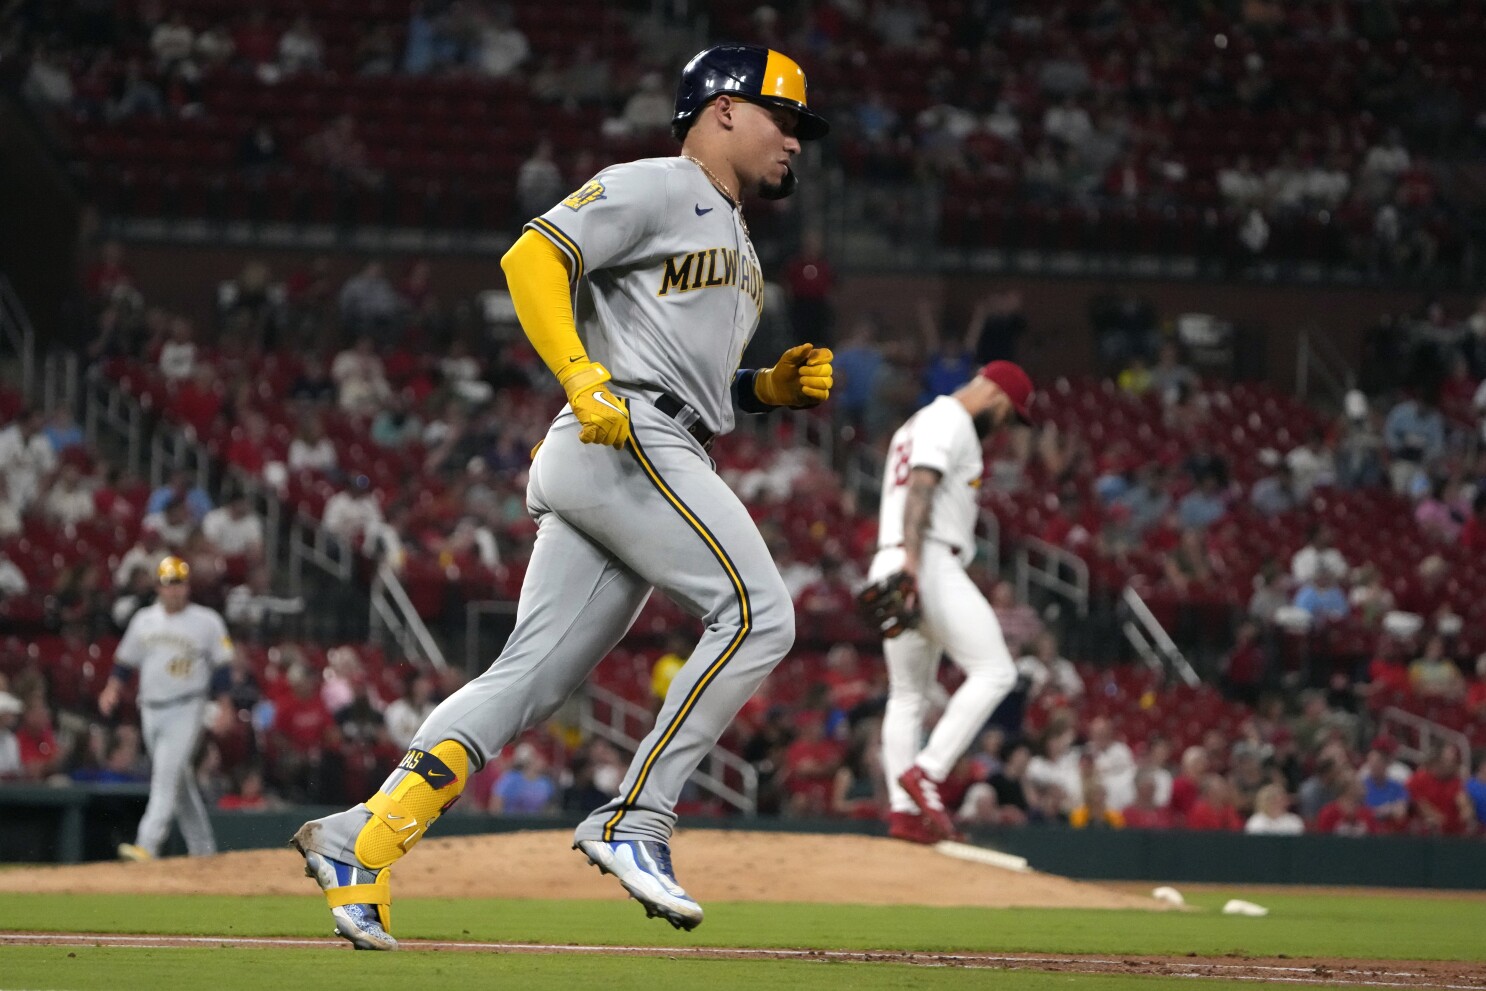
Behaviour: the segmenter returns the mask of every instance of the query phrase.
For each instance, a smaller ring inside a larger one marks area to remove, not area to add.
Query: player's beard
[[[997,425],[995,417],[992,411],[988,410],[973,416],[973,423],[978,438],[983,440],[995,431]]]

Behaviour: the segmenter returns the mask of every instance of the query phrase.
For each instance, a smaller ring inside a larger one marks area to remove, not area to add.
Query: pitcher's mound
[[[1038,872],[1022,873],[948,857],[930,848],[867,836],[690,830],[676,834],[672,847],[679,880],[699,901],[767,901],[891,905],[1153,909],[1163,907],[1152,899]],[[619,899],[627,896],[613,878],[602,878],[571,845],[571,832],[535,831],[427,840],[393,870],[393,897]],[[302,859],[291,848],[229,852],[212,858],[175,858],[147,864],[100,863],[0,871],[0,892],[222,894],[223,878],[234,878],[234,894],[312,895],[316,888],[302,873]]]

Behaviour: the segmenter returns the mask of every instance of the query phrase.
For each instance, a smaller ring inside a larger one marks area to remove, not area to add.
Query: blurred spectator
[[[49,521],[62,528],[74,527],[79,523],[92,519],[95,514],[94,489],[91,480],[85,477],[77,463],[71,460],[64,462],[45,490],[41,500],[43,514]]]
[[[1256,799],[1256,810],[1248,819],[1244,826],[1244,832],[1253,835],[1301,835],[1305,830],[1305,823],[1298,815],[1289,811],[1287,797],[1281,785],[1271,783],[1260,789]]]
[[[287,451],[287,464],[290,472],[297,473],[309,471],[329,475],[335,475],[338,467],[338,457],[335,445],[325,433],[323,422],[319,414],[311,413],[301,417],[296,434]]]
[[[1353,576],[1353,584],[1348,594],[1351,610],[1367,627],[1376,628],[1381,624],[1383,617],[1394,609],[1394,597],[1385,584],[1381,574],[1375,566],[1369,564],[1356,569]]]
[[[1261,627],[1252,620],[1244,620],[1237,628],[1233,647],[1220,662],[1221,678],[1225,696],[1251,707],[1256,705],[1269,680],[1267,653],[1260,637]]]
[[[850,584],[842,576],[842,561],[828,554],[820,559],[820,577],[806,585],[795,599],[796,609],[814,621],[821,622],[828,617],[850,617],[855,607],[855,595]]]
[[[557,796],[556,784],[547,772],[545,762],[534,746],[523,741],[515,749],[511,765],[499,778],[492,789],[489,808],[492,813],[510,815],[540,815],[553,810]]]
[[[169,72],[175,68],[177,64],[188,59],[192,53],[195,38],[194,32],[185,20],[184,14],[180,11],[174,11],[167,18],[156,25],[150,37],[150,49],[155,58],[157,68],[163,73]]]
[[[73,417],[71,411],[64,406],[59,406],[48,415],[42,431],[52,448],[53,452],[59,456],[70,449],[82,447],[85,439],[81,429]]]
[[[874,733],[857,734],[835,774],[828,809],[831,816],[878,820],[888,806],[880,757],[881,753],[880,735]],[[994,804],[994,792],[982,783],[978,783],[985,796]]]
[[[836,282],[834,270],[825,255],[824,240],[819,229],[812,227],[803,231],[798,252],[784,263],[782,280],[788,292],[790,305],[789,314],[790,324],[797,339],[810,341],[821,347],[830,347],[835,343],[834,320],[831,298]]]
[[[1465,707],[1472,717],[1479,720],[1486,720],[1486,651],[1476,658],[1475,667],[1475,677],[1468,686],[1465,701]]]
[[[1470,509],[1463,497],[1461,484],[1458,479],[1435,479],[1430,484],[1429,492],[1417,502],[1414,513],[1414,520],[1422,532],[1442,542],[1453,543],[1457,541]]]
[[[395,745],[405,749],[410,745],[418,730],[437,705],[435,696],[436,686],[430,673],[419,670],[408,675],[404,681],[403,695],[389,704],[385,711],[385,721],[389,737]]]
[[[1103,798],[1109,809],[1122,810],[1134,801],[1136,766],[1134,755],[1128,745],[1117,736],[1114,724],[1108,717],[1098,716],[1089,722],[1089,738],[1085,746],[1085,752],[1092,760],[1093,770],[1104,790]]]
[[[1361,783],[1355,780],[1346,784],[1339,795],[1320,810],[1315,819],[1314,831],[1322,834],[1346,836],[1365,836],[1378,832],[1378,825],[1369,807],[1364,800],[1364,789]]]
[[[522,220],[542,214],[560,200],[566,190],[566,182],[553,157],[553,146],[551,140],[544,137],[538,141],[530,158],[523,162],[516,175],[515,188],[518,219]]]
[[[43,413],[34,409],[24,409],[18,413],[15,419],[0,431],[0,471],[6,475],[10,498],[23,514],[37,496],[42,480],[56,469],[58,461],[57,455],[43,431]]]
[[[1184,823],[1202,794],[1204,780],[1209,776],[1209,759],[1207,753],[1202,747],[1194,745],[1188,747],[1183,753],[1180,773],[1172,781],[1169,805],[1176,823]]]
[[[482,11],[478,15],[470,58],[473,69],[486,77],[502,78],[510,75],[528,58],[531,48],[526,36],[516,27],[511,10],[504,3]]]
[[[155,489],[151,492],[144,508],[146,514],[161,513],[173,502],[178,501],[183,502],[193,521],[200,522],[213,507],[213,502],[209,494],[199,484],[195,484],[192,474],[185,470],[172,471],[169,481]]]
[[[1348,574],[1348,565],[1341,552],[1333,546],[1333,534],[1328,527],[1319,524],[1312,526],[1306,542],[1293,556],[1291,562],[1291,576],[1298,585],[1313,581],[1319,571],[1327,571],[1338,579]]]
[[[623,132],[637,135],[654,134],[669,129],[674,110],[674,99],[666,93],[660,75],[654,72],[645,74],[640,78],[637,90],[628,98],[617,123]]]
[[[1446,639],[1439,635],[1432,635],[1426,641],[1423,654],[1409,665],[1409,682],[1413,693],[1421,698],[1460,701],[1465,692],[1465,683],[1461,671],[1452,659],[1446,655]]]
[[[388,75],[395,71],[398,65],[399,51],[396,38],[389,26],[384,23],[372,27],[369,31],[363,32],[357,42],[353,57],[357,74],[361,76],[381,76]]]
[[[1459,534],[1459,543],[1462,548],[1477,555],[1478,559],[1486,552],[1486,486],[1478,490],[1471,503],[1471,512],[1466,518]]]
[[[1186,817],[1185,824],[1187,829],[1198,831],[1218,831],[1239,832],[1244,829],[1244,823],[1234,806],[1232,788],[1228,781],[1219,774],[1208,774],[1203,780],[1200,798],[1194,802]]]
[[[387,403],[373,418],[370,430],[371,438],[378,446],[389,449],[399,449],[417,441],[422,435],[424,425],[413,410],[413,400],[410,390],[405,389],[392,395]]]
[[[1076,733],[1072,727],[1060,728],[1053,724],[1044,734],[1039,754],[1028,761],[1026,780],[1037,787],[1055,789],[1058,794],[1057,807],[1065,814],[1083,803],[1083,779],[1080,750],[1074,745]]]
[[[300,370],[289,388],[289,399],[298,404],[326,406],[336,398],[336,383],[326,368],[322,357],[318,352],[310,351],[301,356]]]
[[[1328,568],[1320,568],[1311,580],[1302,584],[1295,594],[1294,605],[1310,614],[1316,623],[1339,621],[1349,615],[1350,609],[1346,593],[1338,586],[1338,576]]]
[[[297,615],[305,610],[305,600],[299,596],[288,597],[273,595],[268,568],[262,562],[249,567],[243,582],[229,589],[226,595],[223,615],[233,629],[251,639],[263,637],[271,630],[270,617]]]
[[[60,768],[64,755],[56,738],[51,710],[44,701],[38,699],[26,705],[14,734],[18,750],[22,778],[33,781],[45,781],[52,773]]]
[[[233,34],[233,42],[239,59],[254,73],[276,61],[278,44],[278,37],[267,21],[267,12],[262,6],[249,6],[246,11],[245,18]]]
[[[386,376],[385,368],[371,337],[362,332],[354,346],[337,354],[331,366],[330,374],[337,387],[337,402],[342,411],[361,416],[371,416],[391,397],[392,391]],[[348,291],[359,278],[362,286],[373,286],[380,281],[395,298],[395,292],[381,275],[380,265],[371,262],[363,273],[345,284]],[[357,290],[351,294],[357,298],[348,304],[345,290],[342,294],[342,312],[368,313],[367,306],[380,311],[382,305],[360,299],[361,291]],[[372,289],[371,296],[375,296],[381,291]]]
[[[175,497],[159,512],[147,514],[141,522],[141,530],[154,530],[167,548],[179,551],[184,549],[192,533],[196,528],[196,521],[192,518],[186,498]]]
[[[1001,581],[994,586],[991,597],[991,603],[1009,651],[1015,656],[1030,649],[1034,641],[1043,631],[1043,625],[1036,613],[1029,605],[1017,601],[1015,589],[1011,582]]]
[[[1193,392],[1199,387],[1199,381],[1194,371],[1181,361],[1180,349],[1174,342],[1166,341],[1160,345],[1156,364],[1149,370],[1149,383],[1166,404],[1174,403],[1178,396]]]
[[[682,670],[691,651],[691,640],[678,632],[673,632],[667,636],[666,650],[652,664],[650,674],[650,697],[652,711],[658,712],[664,702],[670,686],[676,675]]]
[[[177,383],[183,382],[193,375],[197,358],[197,346],[194,340],[194,327],[186,317],[177,316],[170,319],[168,339],[162,345],[159,353],[158,366],[161,373],[168,382]]]
[[[883,375],[884,355],[876,340],[876,322],[870,317],[864,316],[857,319],[834,357],[833,366],[838,382],[839,397],[836,406],[840,416],[851,426],[870,437],[883,427],[877,400],[879,386]]]
[[[0,782],[20,778],[23,770],[21,762],[19,743],[15,733],[16,726],[24,707],[20,699],[0,687]]]
[[[1201,586],[1211,583],[1214,577],[1213,561],[1201,531],[1196,529],[1183,529],[1177,543],[1162,559],[1163,572],[1166,579],[1179,595],[1187,596],[1194,585]]]
[[[205,69],[209,70],[225,64],[231,59],[235,51],[235,44],[231,35],[222,24],[210,24],[197,33],[193,48],[194,59]]]
[[[1027,323],[1021,290],[1007,289],[1000,292],[991,294],[979,301],[968,332],[974,337],[967,343],[978,366],[996,360],[1016,361],[1018,340],[1027,332]]]
[[[1473,821],[1474,809],[1461,780],[1461,757],[1458,750],[1452,743],[1437,744],[1432,750],[1426,762],[1409,779],[1407,788],[1421,824],[1428,832],[1443,835],[1462,835]]]
[[[1124,829],[1127,823],[1120,811],[1110,807],[1106,800],[1105,787],[1097,781],[1089,781],[1084,788],[1084,802],[1069,813],[1069,825],[1073,828],[1101,828]]]
[[[0,470],[0,540],[16,535],[22,531],[21,507],[11,496],[8,476]]]
[[[1184,530],[1204,530],[1227,514],[1227,501],[1217,478],[1211,474],[1204,474],[1198,481],[1198,485],[1184,496],[1177,505],[1177,519]]]
[[[1030,642],[1030,651],[1017,660],[1017,673],[1028,681],[1028,693],[1031,698],[1047,697],[1073,703],[1084,694],[1084,684],[1073,663],[1060,655],[1058,638],[1053,633],[1044,631],[1035,635]]]
[[[995,794],[998,808],[1002,810],[1015,809],[1024,817],[1031,811],[1025,783],[1027,770],[1031,757],[1031,749],[1026,743],[1017,743],[1007,752],[1003,766],[988,779]]]
[[[29,590],[29,583],[25,575],[10,557],[4,548],[0,546],[0,602],[7,598],[11,598],[23,595]]]
[[[169,554],[169,549],[159,530],[153,526],[146,526],[142,524],[136,543],[126,551],[113,573],[113,583],[116,589],[122,589],[129,585],[134,571],[142,569],[147,572],[152,583],[160,560]]]
[[[1285,457],[1285,464],[1289,467],[1297,499],[1303,501],[1309,497],[1313,489],[1319,486],[1329,486],[1335,484],[1337,474],[1334,456],[1326,444],[1321,430],[1313,429],[1309,433],[1306,441],[1292,449]]]
[[[1175,824],[1171,808],[1159,801],[1157,794],[1157,779],[1147,770],[1141,770],[1134,776],[1134,800],[1122,810],[1126,826],[1135,829],[1170,829]]]
[[[837,768],[843,756],[841,745],[825,736],[825,718],[822,713],[807,710],[799,715],[795,722],[796,737],[787,747],[784,754],[785,783],[789,794],[789,813],[796,816],[825,815]]]
[[[1466,793],[1471,802],[1475,820],[1478,826],[1486,825],[1486,750],[1477,755],[1474,774],[1465,784]]]
[[[266,791],[262,771],[256,765],[245,769],[241,772],[234,790],[218,799],[217,807],[225,811],[263,811],[282,807],[282,802]]]
[[[1131,355],[1128,363],[1117,377],[1117,384],[1121,390],[1131,396],[1140,397],[1149,391],[1152,385],[1151,375],[1144,356],[1139,354]]]
[[[316,72],[323,68],[324,44],[311,25],[308,18],[302,14],[297,16],[280,38],[277,46],[278,64],[284,75],[293,75],[304,72]]]
[[[202,530],[208,541],[221,553],[229,557],[245,557],[255,559],[261,556],[264,538],[263,519],[253,512],[246,493],[241,490],[229,491],[225,505],[207,513],[202,520]]]
[[[1164,518],[1171,507],[1171,498],[1166,489],[1164,471],[1158,463],[1147,463],[1137,470],[1136,483],[1113,501],[1114,505],[1125,513],[1124,524],[1131,539],[1137,540]]]
[[[1410,798],[1406,787],[1390,775],[1390,754],[1375,743],[1366,756],[1360,779],[1363,789],[1363,801],[1381,827],[1397,831],[1402,829],[1408,819]]]
[[[1314,773],[1302,783],[1298,792],[1299,812],[1306,821],[1314,822],[1321,809],[1341,795],[1356,779],[1346,759],[1345,749],[1337,747],[1323,748],[1322,756],[1318,759]]]
[[[126,61],[123,75],[117,78],[111,87],[107,110],[109,120],[116,123],[136,116],[161,117],[165,109],[165,101],[160,89],[146,74],[143,64],[139,58],[130,58]]]
[[[333,535],[353,546],[370,546],[385,524],[381,503],[366,475],[357,475],[352,480],[349,488],[338,491],[327,500],[322,517],[322,525]]]
[[[1444,422],[1439,410],[1420,398],[1401,400],[1388,414],[1384,428],[1384,439],[1390,458],[1388,469],[1394,491],[1406,495],[1411,494],[1417,476],[1442,456],[1445,448]]]

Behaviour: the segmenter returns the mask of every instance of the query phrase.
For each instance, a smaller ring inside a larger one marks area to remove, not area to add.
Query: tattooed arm
[[[941,473],[931,468],[917,467],[912,470],[909,480],[904,512],[904,543],[906,558],[904,570],[911,576],[917,578],[924,539],[929,527],[933,496],[941,478]]]

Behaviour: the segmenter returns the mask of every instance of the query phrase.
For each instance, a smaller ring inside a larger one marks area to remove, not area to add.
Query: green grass
[[[610,991],[655,991],[667,988],[774,988],[817,991],[837,989],[955,991],[993,987],[999,990],[1150,991],[1193,987],[1192,979],[1105,975],[1081,975],[978,971],[885,964],[679,960],[673,959],[449,953],[360,954],[334,950],[193,949],[140,949],[77,947],[0,947],[0,987],[92,991],[210,989],[214,991],[260,991],[267,986],[289,989],[312,987],[320,991],[366,991],[370,988],[519,988],[523,991],[567,991],[587,985]],[[1220,982],[1200,981],[1199,986],[1213,987]]]
[[[1161,913],[1078,910],[1009,910],[710,902],[706,925],[690,935],[677,932],[627,902],[401,899],[394,908],[394,928],[399,937],[455,940],[665,946],[802,947],[854,950],[1179,954],[1473,960],[1485,959],[1486,901],[1443,901],[1338,895],[1252,895],[1272,910],[1267,918],[1226,917],[1216,911],[1230,894],[1213,892],[1192,897],[1201,912]],[[0,930],[251,936],[324,936],[331,928],[323,903],[315,897],[270,897],[11,894],[0,900]]]

